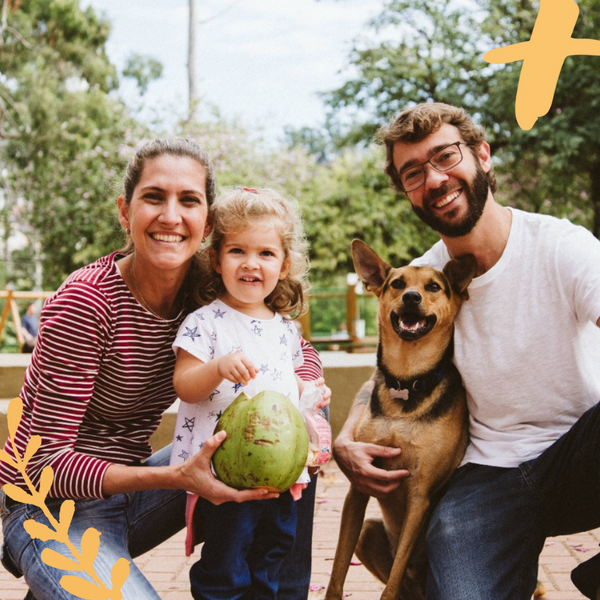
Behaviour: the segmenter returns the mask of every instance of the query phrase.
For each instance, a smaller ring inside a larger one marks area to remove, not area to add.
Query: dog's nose
[[[405,305],[410,306],[416,306],[420,304],[422,300],[421,294],[419,292],[410,290],[405,292],[402,296],[402,300]]]

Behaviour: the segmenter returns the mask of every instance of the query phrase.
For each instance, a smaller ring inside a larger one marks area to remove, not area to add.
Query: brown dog
[[[344,582],[353,552],[374,575],[387,584],[381,596],[382,600],[416,600],[423,598],[427,565],[424,538],[427,523],[438,493],[460,463],[466,448],[468,436],[468,418],[465,393],[460,376],[452,362],[454,319],[461,305],[468,297],[467,287],[476,272],[476,260],[470,255],[449,261],[442,272],[428,267],[392,268],[363,242],[354,239],[351,248],[356,270],[366,289],[375,293],[379,299],[379,335],[378,358],[373,393],[355,428],[355,440],[402,448],[401,456],[381,460],[377,465],[388,470],[406,469],[411,473],[394,492],[379,500],[384,521],[370,520],[363,525],[365,511],[369,498],[351,487],[344,504],[339,538],[331,577],[325,598],[329,600],[341,600]]]

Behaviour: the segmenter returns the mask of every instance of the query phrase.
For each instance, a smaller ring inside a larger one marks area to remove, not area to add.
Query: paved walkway
[[[334,463],[330,463],[321,472],[317,496],[313,551],[313,570],[310,600],[319,600],[323,598],[330,572],[338,534],[342,505],[348,486],[348,482]],[[539,577],[547,590],[543,600],[579,600],[584,597],[570,583],[570,571],[579,563],[596,553],[600,539],[600,529],[588,533],[549,539],[541,556]],[[135,561],[153,584],[163,600],[190,600],[188,577],[188,570],[195,560],[185,558],[183,550],[183,532]],[[382,586],[363,566],[357,563],[350,567],[345,588],[346,596],[354,600],[379,600]],[[0,600],[22,600],[27,589],[23,581],[15,579],[0,567]],[[377,503],[371,500],[367,511],[369,516],[377,515]]]

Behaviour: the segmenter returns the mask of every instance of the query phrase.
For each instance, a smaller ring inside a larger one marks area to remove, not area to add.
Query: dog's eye
[[[431,282],[425,286],[425,289],[430,292],[437,292],[441,290],[442,289],[440,285],[434,282]]]
[[[391,287],[395,289],[399,289],[400,290],[405,289],[406,285],[406,283],[401,277],[400,279],[396,279],[391,282]]]

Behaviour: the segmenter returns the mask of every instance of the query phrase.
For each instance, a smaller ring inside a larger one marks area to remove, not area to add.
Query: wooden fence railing
[[[312,335],[310,310],[298,319],[302,327],[303,337],[312,343],[326,345],[338,346],[350,352],[358,348],[373,347],[377,342],[377,337],[365,336],[363,332],[358,332],[359,316],[359,305],[358,301],[359,295],[373,296],[372,293],[365,292],[357,293],[357,280],[350,278],[345,290],[333,291],[319,291],[318,289],[310,291],[310,299],[321,299],[345,297],[346,316],[345,320],[347,335],[346,339],[338,336],[318,336]]]
[[[356,330],[359,321],[358,296],[356,282],[349,282],[345,291],[321,291],[317,289],[310,292],[311,298],[325,299],[345,296],[346,314],[345,322],[348,334],[346,338],[341,338],[337,336],[311,336],[311,329],[310,310],[298,319],[302,326],[303,336],[312,343],[336,345],[351,351],[357,347],[372,346],[376,344],[377,339],[372,337],[366,337]],[[16,291],[7,287],[7,291],[0,291],[0,304],[5,301],[0,317],[0,341],[10,315],[15,325],[16,335],[19,346],[23,345],[24,339],[19,308],[16,301],[27,300],[46,299],[55,292],[49,291]]]
[[[16,335],[19,346],[22,346],[25,341],[17,300],[27,300],[46,299],[55,292],[37,291],[17,291],[7,288],[7,291],[0,291],[0,299],[6,299],[0,317],[0,340],[1,340],[9,315],[12,317],[15,327]]]

